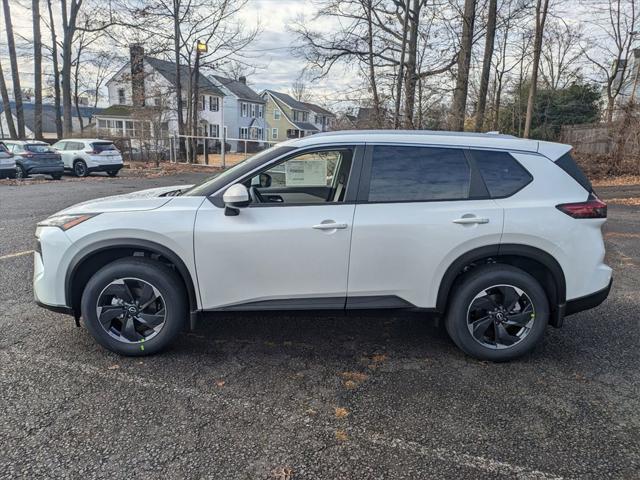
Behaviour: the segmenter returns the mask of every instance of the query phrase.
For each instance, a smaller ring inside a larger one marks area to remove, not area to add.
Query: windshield
[[[223,171],[209,178],[205,182],[190,189],[184,192],[183,195],[190,196],[205,196],[213,193],[224,186],[227,181],[235,177],[236,178],[258,167],[264,163],[276,158],[296,148],[292,147],[277,146],[277,145],[258,153]]]
[[[34,153],[49,153],[53,151],[51,147],[47,144],[26,144],[23,146],[24,150]]]

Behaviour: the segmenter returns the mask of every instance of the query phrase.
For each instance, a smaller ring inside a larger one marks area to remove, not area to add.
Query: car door
[[[59,153],[64,164],[64,167],[68,169],[72,167],[71,161],[71,157],[70,153],[67,149],[72,142],[60,141],[53,145],[54,149]]]
[[[222,194],[204,202],[197,214],[194,232],[194,252],[202,306],[206,309],[277,309],[344,308],[347,288],[348,263],[356,190],[364,147],[340,146],[291,154],[277,165],[250,174],[239,180],[252,191],[253,202],[236,216],[227,216],[220,201]],[[331,190],[323,201],[317,201],[316,191],[327,188]],[[266,176],[271,177],[271,185],[267,187]]]
[[[486,188],[466,149],[454,148],[396,145],[374,145],[367,148],[354,219],[349,271],[347,308],[411,307],[434,308],[441,279],[449,265],[461,255],[475,248],[499,244],[503,226],[503,210],[489,197]]]

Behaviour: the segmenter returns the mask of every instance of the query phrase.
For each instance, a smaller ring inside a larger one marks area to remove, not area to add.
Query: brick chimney
[[[134,107],[141,107],[145,105],[145,89],[144,82],[145,78],[144,67],[144,48],[139,44],[132,44],[129,49],[130,49],[131,78],[132,90],[132,102]]]
[[[246,85],[246,82],[247,80],[245,76],[240,76],[238,79],[238,81]]]

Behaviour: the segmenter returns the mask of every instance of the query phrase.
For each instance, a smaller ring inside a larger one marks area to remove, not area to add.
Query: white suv
[[[35,300],[45,307],[83,317],[85,325],[102,346],[125,355],[147,355],[165,347],[202,312],[217,311],[340,309],[409,309],[442,315],[451,338],[462,350],[478,358],[499,361],[515,358],[531,350],[542,338],[547,325],[562,326],[564,316],[599,305],[608,295],[613,271],[603,263],[605,251],[601,231],[608,210],[570,156],[570,146],[497,135],[436,132],[352,131],[321,134],[286,142],[258,154],[198,186],[159,188],[82,203],[57,213],[38,225],[34,278]]]
[[[63,139],[53,145],[61,156],[66,170],[71,170],[77,177],[84,177],[93,172],[106,172],[110,177],[115,177],[123,166],[123,160],[121,154],[112,141],[96,139]]]

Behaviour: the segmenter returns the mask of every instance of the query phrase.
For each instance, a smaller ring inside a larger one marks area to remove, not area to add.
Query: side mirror
[[[223,201],[225,205],[225,216],[237,216],[241,208],[247,207],[250,203],[250,196],[246,187],[241,184],[234,184],[226,190],[223,196]]]

